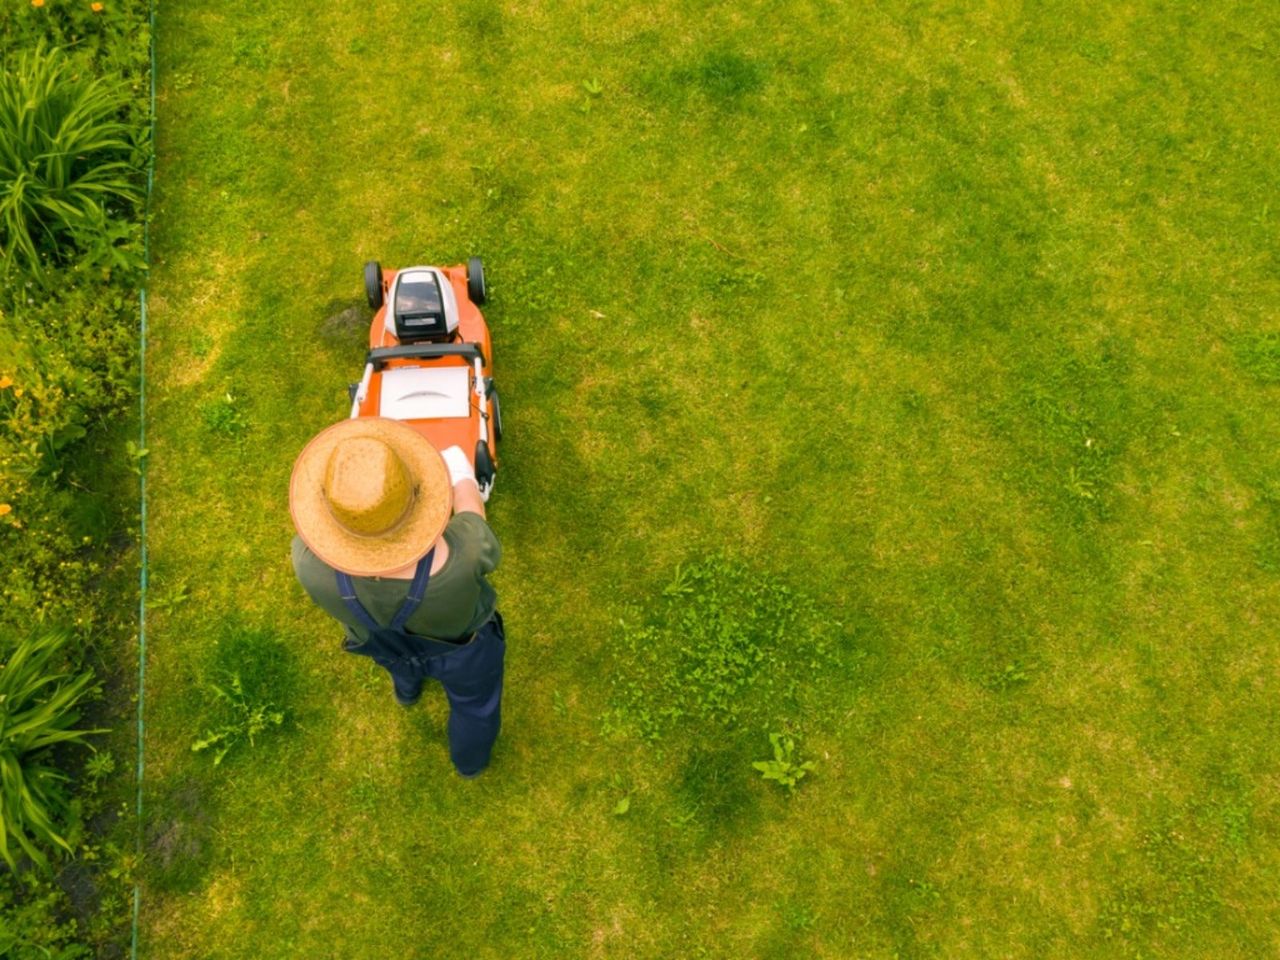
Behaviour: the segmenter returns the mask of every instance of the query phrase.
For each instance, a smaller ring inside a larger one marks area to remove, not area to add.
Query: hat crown
[[[385,442],[375,437],[357,436],[343,439],[336,443],[328,459],[323,486],[323,493],[333,518],[354,535],[376,538],[395,528],[408,512],[413,500],[413,486],[408,468],[396,452]]]

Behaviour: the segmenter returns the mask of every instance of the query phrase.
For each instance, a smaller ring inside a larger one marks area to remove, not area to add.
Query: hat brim
[[[326,564],[355,576],[383,576],[418,562],[440,537],[452,513],[452,489],[447,468],[439,452],[424,436],[400,421],[385,418],[363,417],[338,422],[314,436],[296,459],[290,482],[290,511],[296,529],[305,544]],[[374,537],[356,534],[338,522],[331,512],[324,491],[326,468],[335,446],[345,439],[368,436],[386,443],[400,457],[413,481],[413,498],[409,509],[392,530]]]

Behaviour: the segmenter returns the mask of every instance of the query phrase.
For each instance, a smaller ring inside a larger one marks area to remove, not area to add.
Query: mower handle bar
[[[460,356],[472,361],[484,362],[484,357],[479,345],[473,343],[451,344],[424,343],[370,349],[365,362],[371,365],[375,371],[380,371],[388,361],[396,359],[437,359],[449,356]]]

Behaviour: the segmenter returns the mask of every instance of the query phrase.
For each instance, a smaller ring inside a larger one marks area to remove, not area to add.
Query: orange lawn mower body
[[[491,374],[492,355],[490,333],[479,307],[487,298],[482,261],[474,256],[467,264],[448,267],[419,266],[389,271],[373,260],[365,265],[365,290],[370,307],[375,310],[362,380],[350,386],[351,418],[379,416],[403,421],[427,438],[439,450],[458,445],[472,460],[481,494],[487,501],[496,476],[498,442],[502,434],[500,409]]]

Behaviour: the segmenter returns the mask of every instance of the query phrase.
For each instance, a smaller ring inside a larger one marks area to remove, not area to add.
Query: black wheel
[[[483,305],[488,297],[482,260],[478,257],[470,257],[467,264],[467,274],[468,294],[473,303],[477,305]]]
[[[364,271],[364,279],[366,294],[369,306],[376,311],[382,307],[384,300],[384,294],[382,280],[382,269],[378,261],[370,261],[365,264]]]
[[[490,415],[492,419],[493,427],[493,431],[495,442],[501,441],[502,437],[502,422],[499,396],[496,390],[489,384],[489,395]]]
[[[481,440],[476,445],[474,465],[476,479],[479,486],[484,487],[492,483],[496,474],[496,470],[490,454],[487,441]]]

